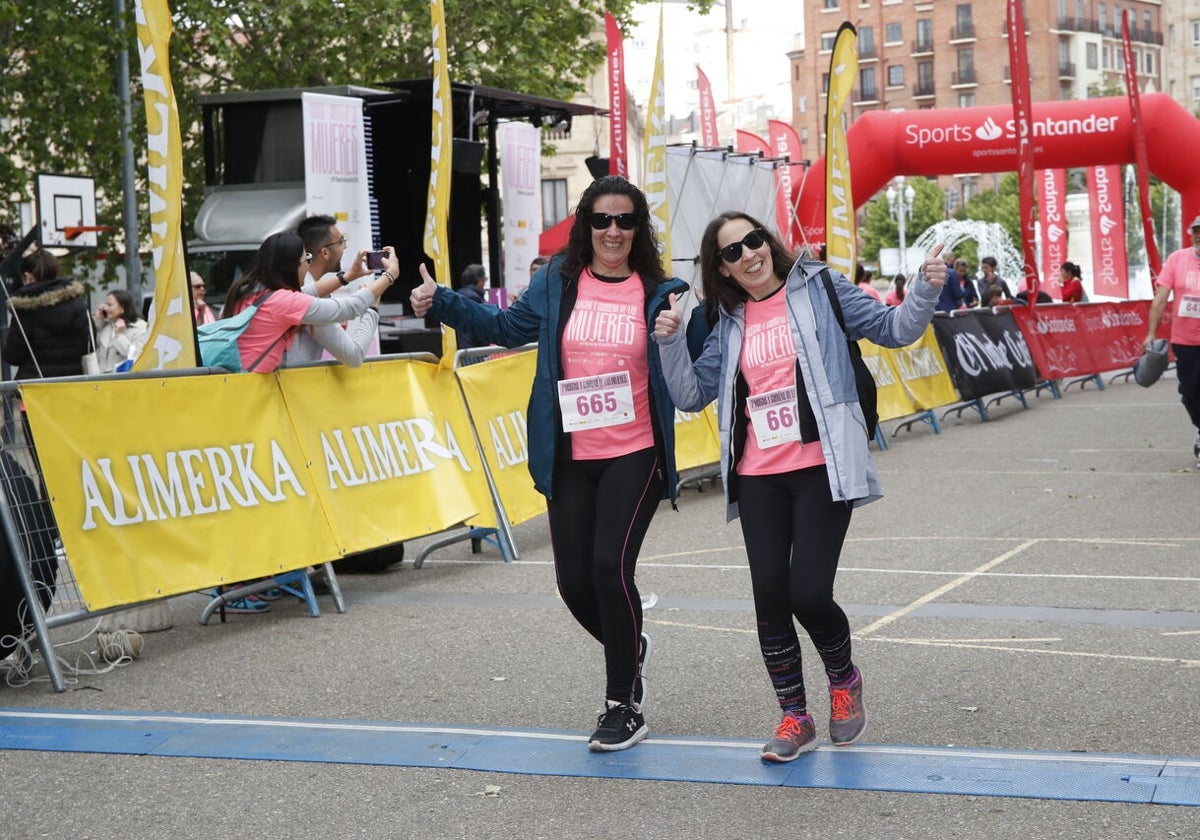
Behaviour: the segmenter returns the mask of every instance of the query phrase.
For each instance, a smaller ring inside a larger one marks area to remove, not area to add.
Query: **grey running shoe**
[[[639,713],[643,712],[648,693],[648,688],[646,679],[647,667],[651,657],[651,640],[647,633],[643,632],[640,634],[638,667],[638,671],[634,686],[632,708]]]
[[[775,731],[774,738],[764,746],[761,755],[764,761],[779,763],[792,761],[802,754],[815,750],[817,746],[815,727],[812,717],[807,714],[797,716],[790,712],[785,714]]]
[[[831,713],[830,722],[830,732],[831,740],[835,746],[844,746],[853,743],[864,733],[867,723],[867,717],[863,699],[863,680],[859,669],[854,667],[851,679],[840,687],[830,686]]]
[[[642,715],[631,708],[628,704],[621,703],[609,705],[605,712],[599,716],[598,727],[589,740],[589,748],[593,751],[619,751],[633,746],[648,735],[648,728]]]

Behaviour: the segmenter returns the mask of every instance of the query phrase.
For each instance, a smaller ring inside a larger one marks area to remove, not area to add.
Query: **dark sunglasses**
[[[615,215],[597,212],[589,215],[588,220],[590,225],[594,230],[601,231],[607,230],[614,221],[619,229],[627,231],[635,229],[638,224],[637,216],[633,213],[623,213]]]
[[[759,229],[753,229],[743,239],[723,247],[719,251],[722,260],[728,263],[734,263],[741,259],[743,252],[743,246],[752,251],[762,247],[766,240],[763,231]]]

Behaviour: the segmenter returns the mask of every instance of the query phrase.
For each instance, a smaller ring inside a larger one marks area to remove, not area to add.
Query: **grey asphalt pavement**
[[[1127,382],[1031,398],[1027,411],[1011,398],[992,408],[988,423],[970,412],[944,420],[941,435],[923,424],[894,438],[892,448],[876,454],[887,496],[854,514],[836,590],[856,632],[855,657],[867,678],[871,745],[1200,757],[1200,475],[1191,452],[1193,434],[1169,376],[1148,390]],[[735,838],[1192,838],[1200,836],[1200,807],[581,777],[345,764],[1,750],[0,836],[12,838],[185,838],[214,836],[312,838]],[[19,688],[0,685],[0,708],[81,709],[383,721],[590,732],[603,697],[600,648],[576,626],[556,596],[545,517],[517,527],[520,561],[506,565],[491,546],[474,556],[465,542],[435,552],[421,571],[406,563],[383,574],[340,577],[350,610],[309,618],[299,602],[284,598],[269,613],[199,626],[200,596],[172,598],[173,629],[147,635],[142,657],[113,673],[81,677],[60,695],[43,682]],[[696,737],[763,742],[777,724],[777,709],[759,657],[740,529],[725,523],[719,489],[685,490],[677,512],[663,505],[642,548],[638,586],[660,598],[646,619],[655,644],[648,720],[652,738]],[[806,673],[819,729],[826,718],[816,654],[805,646]],[[57,632],[65,640],[90,628],[77,624]]]

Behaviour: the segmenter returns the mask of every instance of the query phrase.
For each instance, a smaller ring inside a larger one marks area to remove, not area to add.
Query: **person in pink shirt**
[[[301,292],[301,282],[313,257],[304,250],[302,240],[296,233],[289,231],[271,235],[265,240],[244,274],[233,283],[226,298],[223,316],[233,316],[255,301],[259,305],[256,313],[238,340],[239,352],[244,370],[262,373],[273,372],[279,367],[285,350],[291,345],[301,325],[339,324],[360,316],[370,307],[377,307],[382,293],[395,282],[395,276],[387,270],[351,295],[335,298],[317,298]]]
[[[906,278],[904,274],[897,274],[893,280],[893,286],[888,292],[884,302],[889,306],[898,306],[903,302],[905,295]]]
[[[204,279],[197,272],[193,271],[190,274],[190,283],[194,315],[194,324],[199,325],[216,322],[217,318],[215,312],[206,302],[204,298],[206,287]]]
[[[1173,303],[1171,329],[1169,338],[1175,358],[1179,395],[1197,432],[1193,445],[1193,455],[1200,469],[1200,214],[1192,222],[1190,229],[1192,247],[1178,250],[1169,255],[1157,279],[1158,285],[1149,315],[1147,335],[1145,341],[1147,348],[1157,337],[1157,330],[1169,301]]]

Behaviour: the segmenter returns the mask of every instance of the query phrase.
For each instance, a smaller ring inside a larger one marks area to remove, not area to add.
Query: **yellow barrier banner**
[[[923,411],[955,403],[960,399],[950,376],[931,324],[920,339],[907,347],[887,351],[917,411]]]
[[[96,610],[275,574],[339,556],[337,547],[274,377],[258,375],[208,376],[150,379],[117,379],[80,383],[25,383],[22,393],[46,485],[65,550],[88,610]]]
[[[860,339],[859,344],[864,362],[875,381],[877,389],[877,411],[880,420],[889,420],[913,414],[917,410],[895,364],[893,357],[893,350],[876,345],[865,339]]]
[[[675,446],[676,468],[680,471],[717,463],[719,459],[719,446],[716,431],[715,402],[700,412],[685,412],[675,409]]]
[[[314,489],[330,519],[330,527],[345,554],[445,530],[493,506],[462,399],[452,376],[431,363],[400,359],[369,362],[355,369],[338,365],[282,370],[278,375],[280,388],[298,439],[314,473]]]
[[[479,439],[481,448],[509,522],[515,526],[546,512],[546,498],[535,489],[528,467],[528,439],[526,409],[536,369],[537,351],[532,349],[492,358],[486,361],[457,368],[456,372]]]

